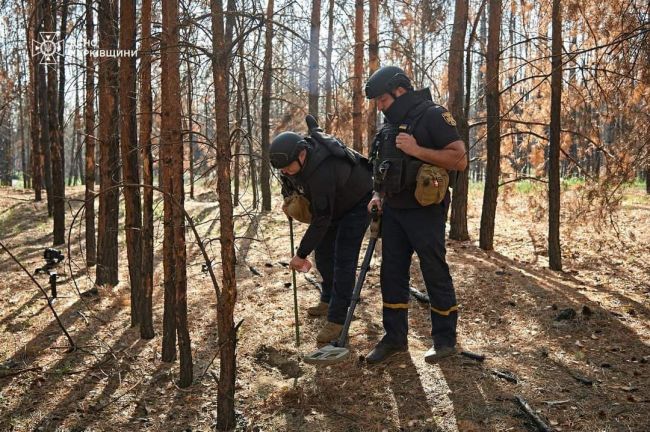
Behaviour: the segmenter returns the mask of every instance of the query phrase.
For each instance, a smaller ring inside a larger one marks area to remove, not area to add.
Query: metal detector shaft
[[[377,209],[373,208],[372,214],[371,233],[367,249],[352,294],[351,303],[349,307],[341,334],[336,344],[337,347],[345,347],[347,340],[349,330],[354,314],[355,309],[360,299],[360,294],[365,278],[367,272],[369,268],[377,239],[379,236],[379,227],[380,221]]]

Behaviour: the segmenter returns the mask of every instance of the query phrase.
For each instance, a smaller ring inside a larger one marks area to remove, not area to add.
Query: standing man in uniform
[[[467,165],[465,147],[456,130],[454,119],[446,109],[433,103],[429,91],[414,91],[409,78],[400,67],[387,66],[379,69],[370,77],[365,86],[366,98],[376,100],[377,109],[383,112],[386,122],[376,137],[371,157],[374,167],[374,195],[368,207],[377,206],[382,210],[382,249],[381,284],[385,335],[366,358],[368,363],[380,363],[395,353],[408,351],[409,273],[413,252],[417,253],[430,301],[433,346],[425,355],[425,361],[434,362],[456,352],[457,305],[455,291],[445,256],[445,224],[450,200],[448,188],[448,170],[464,170]]]
[[[270,147],[270,164],[281,171],[285,204],[282,208],[288,216],[309,224],[295,255],[290,262],[290,268],[300,271],[308,271],[312,264],[306,258],[314,250],[317,268],[323,279],[320,304],[307,310],[311,316],[327,315],[327,322],[317,336],[317,343],[328,343],[339,338],[351,299],[360,247],[369,222],[367,207],[372,195],[372,184],[371,169],[367,160],[332,137],[324,134],[314,122],[310,128],[310,136],[304,137],[294,132],[283,132],[274,138]]]

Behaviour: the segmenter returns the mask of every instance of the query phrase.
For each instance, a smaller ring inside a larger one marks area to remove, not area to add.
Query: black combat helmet
[[[294,132],[288,131],[276,136],[272,141],[270,147],[270,162],[273,167],[277,169],[285,168],[287,166],[298,159],[300,151],[307,146],[306,140],[300,135]]]
[[[366,99],[373,99],[385,93],[393,94],[394,90],[398,87],[402,87],[408,90],[412,90],[413,89],[411,81],[402,68],[394,66],[384,66],[375,71],[366,83],[365,88]]]

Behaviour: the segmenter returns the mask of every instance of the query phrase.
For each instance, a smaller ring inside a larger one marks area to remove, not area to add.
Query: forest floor
[[[305,364],[300,358],[316,349],[315,336],[324,320],[308,318],[304,309],[318,301],[317,286],[298,275],[301,347],[295,347],[291,282],[288,225],[277,203],[272,213],[254,214],[239,205],[236,220],[239,295],[235,321],[244,320],[239,331],[236,401],[239,431],[523,431],[536,429],[514,401],[515,394],[521,396],[557,431],[650,431],[650,348],[650,198],[639,188],[628,188],[620,210],[614,218],[616,229],[581,214],[570,191],[564,193],[562,227],[563,273],[548,270],[543,192],[512,187],[502,191],[497,212],[494,253],[477,248],[481,201],[479,186],[470,191],[469,222],[471,242],[448,241],[448,258],[460,304],[459,339],[462,349],[487,356],[483,363],[458,355],[431,366],[422,360],[430,344],[429,308],[413,300],[410,311],[410,353],[394,357],[388,364],[370,367],[362,359],[382,335],[379,271],[380,253],[375,254],[350,333],[351,358],[338,365],[323,368]],[[83,264],[83,231],[76,225],[72,237],[72,254],[60,268],[59,297],[53,305],[80,349],[67,354],[66,341],[36,286],[4,252],[0,253],[0,431],[209,431],[215,421],[217,384],[210,371],[218,372],[218,359],[209,365],[217,351],[215,294],[208,277],[201,271],[202,259],[188,233],[188,304],[194,362],[194,384],[188,389],[177,388],[178,363],[164,363],[160,360],[162,309],[161,225],[157,225],[154,317],[157,336],[151,341],[140,340],[138,329],[130,327],[126,252],[122,246],[119,286],[100,288],[99,299],[80,298],[73,282],[83,292],[92,286],[94,269],[87,273]],[[34,204],[31,192],[0,188],[0,239],[30,271],[43,264],[42,252],[51,242],[51,225],[44,202]],[[218,238],[218,207],[214,192],[205,191],[185,203],[204,238]],[[412,270],[412,286],[425,290],[416,264]],[[209,251],[219,269],[217,240],[210,242]],[[82,187],[69,188],[68,198],[82,198]],[[35,277],[47,290],[47,276]],[[71,209],[79,209],[80,201],[71,201]]]

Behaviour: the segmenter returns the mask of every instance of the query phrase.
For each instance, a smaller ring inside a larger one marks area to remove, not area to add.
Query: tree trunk
[[[226,83],[226,78],[228,74],[229,46],[225,43],[223,29],[223,9],[221,0],[211,0],[213,44],[213,76],[215,96],[215,104],[217,163],[217,184],[220,213],[220,238],[222,265],[222,288],[217,300],[217,317],[220,358],[220,378],[217,397],[217,430],[232,430],[235,425],[234,399],[236,376],[236,332],[233,317],[237,293],[235,271],[234,227],[230,169],[231,157],[228,120],[229,104]],[[271,49],[269,31],[267,27],[267,53],[265,54],[264,73],[270,72],[270,53]],[[273,0],[269,0],[267,17],[271,19],[273,12]],[[270,84],[270,76],[268,76],[264,85]],[[267,89],[267,98],[270,94],[270,89]],[[266,162],[268,164],[268,146]]]
[[[41,142],[39,116],[39,73],[40,65],[32,50],[32,45],[38,36],[38,30],[42,20],[41,9],[38,5],[38,1],[34,0],[29,22],[29,33],[28,45],[30,73],[30,120],[31,156],[32,189],[34,189],[35,201],[38,202],[42,200],[42,172],[43,168],[41,162]]]
[[[241,90],[242,86],[242,75],[246,72],[240,67],[239,73],[237,79],[237,88],[235,112],[236,121],[234,130],[231,137],[234,141],[233,170],[233,184],[234,188],[233,195],[233,204],[235,207],[239,205],[240,179],[241,173],[241,164],[240,159],[241,143],[243,139],[242,129],[243,109],[243,99]],[[238,48],[239,53],[241,54],[242,50]]]
[[[256,162],[252,136],[253,136],[251,116],[251,109],[249,101],[249,94],[243,55],[240,55],[240,69],[242,72],[242,85],[241,92],[243,93],[244,103],[244,108],[246,120],[246,137],[248,144],[248,154],[249,160],[250,180],[253,196],[253,201],[252,205],[253,209],[257,209],[259,204],[257,173],[257,166]],[[241,46],[243,50],[243,44]]]
[[[107,284],[113,286],[118,284],[118,228],[119,194],[117,187],[120,181],[119,153],[118,100],[118,67],[116,58],[105,57],[99,59],[99,100],[100,188],[98,228],[98,240],[96,282],[99,286]],[[113,50],[118,48],[118,21],[117,0],[100,0],[99,5],[98,25],[99,35],[99,49]]]
[[[363,153],[362,132],[362,105],[363,101],[362,90],[363,58],[364,37],[363,14],[363,0],[355,0],[355,29],[354,34],[355,38],[354,53],[354,76],[351,80],[352,84],[353,98],[353,110],[352,114],[353,126],[353,148],[360,153]]]
[[[39,112],[41,136],[41,164],[43,171],[48,211],[48,216],[52,216],[52,182],[51,159],[51,149],[50,112],[53,108],[48,101],[48,75],[47,70],[51,65],[40,64],[38,67],[38,82],[39,88],[38,92],[39,98]],[[52,32],[53,28],[51,16],[51,8],[48,0],[39,3],[40,15],[42,24],[38,31]],[[36,59],[42,59],[39,55]]]
[[[77,163],[77,157],[81,150],[81,141],[79,137],[80,120],[79,115],[79,80],[75,79],[75,107],[73,116],[72,139],[72,144],[70,147],[70,153],[69,158],[70,164],[67,183],[69,187],[75,185],[76,185],[78,164]]]
[[[312,0],[311,22],[309,60],[309,113],[318,118],[319,94],[319,48],[321,17],[321,0]]]
[[[549,148],[549,232],[548,236],[549,258],[549,265],[552,270],[562,271],[562,264],[560,240],[560,174],[559,170],[560,146],[561,114],[562,74],[562,34],[561,7],[560,0],[553,0],[552,13],[552,51],[551,94]]]
[[[162,111],[160,129],[159,162],[159,183],[164,194],[163,199],[163,223],[164,227],[163,246],[164,300],[163,322],[162,357],[163,362],[173,362],[176,358],[176,299],[175,292],[176,280],[174,248],[173,188],[172,149],[174,143],[177,125],[172,117],[178,115],[169,110]],[[160,63],[161,71],[161,92],[161,106],[165,106],[171,99],[169,83],[171,70],[174,58],[171,52],[175,47],[174,40],[174,27],[176,22],[169,15],[176,16],[178,4],[173,0],[167,0],[163,7],[163,28],[160,41],[161,57]],[[178,99],[171,103],[176,106]]]
[[[379,0],[369,0],[369,45],[368,49],[369,59],[369,77],[379,68],[379,53],[378,30]],[[368,102],[367,117],[367,143],[369,152],[377,130],[377,118],[376,101],[373,99]]]
[[[469,151],[468,123],[464,110],[464,71],[463,67],[464,47],[468,16],[468,0],[456,0],[453,29],[451,38],[448,68],[448,81],[449,97],[448,108],[456,121],[459,134],[465,145],[466,155]],[[469,240],[467,224],[468,178],[468,168],[460,172],[451,173],[457,177],[453,193],[450,226],[450,238],[457,240]]]
[[[50,106],[49,115],[50,125],[52,192],[53,232],[53,246],[64,244],[65,240],[65,184],[63,130],[63,112],[65,76],[60,72],[64,67],[64,56],[63,51],[59,59],[59,76],[57,82],[57,64],[48,65],[48,98]],[[67,0],[64,0],[59,40],[61,46],[65,47],[65,39],[67,19]],[[56,1],[52,1],[51,9],[52,30],[55,31],[56,9]]]
[[[86,68],[85,72],[86,80],[84,116],[85,118],[85,141],[86,145],[85,162],[85,201],[86,205],[85,212],[85,236],[86,258],[87,266],[92,268],[96,263],[95,211],[94,199],[95,195],[94,189],[96,172],[95,167],[95,111],[94,106],[95,102],[94,85],[94,57],[89,53],[86,54]],[[94,37],[93,4],[93,0],[86,0],[86,41],[92,41]]]
[[[187,67],[187,82],[188,88],[187,99],[188,121],[188,145],[189,149],[188,154],[189,159],[190,193],[190,198],[194,200],[194,137],[193,128],[194,124],[193,117],[193,85],[191,69],[191,64],[188,56]]]
[[[262,79],[261,114],[261,132],[262,160],[261,173],[262,209],[265,211],[271,211],[270,165],[269,155],[270,137],[270,113],[271,91],[272,59],[273,21],[274,11],[274,0],[269,0],[267,6],[265,46],[265,50]]]
[[[125,232],[130,283],[131,303],[131,327],[136,326],[140,321],[140,303],[142,287],[141,276],[142,257],[141,238],[142,224],[141,207],[139,187],[129,186],[139,184],[140,180],[138,161],[138,151],[136,117],[136,59],[132,57],[121,57],[120,62],[120,85],[119,89],[120,107],[120,137],[123,179],[126,185],[123,189],[125,208]],[[120,0],[120,49],[132,51],[136,49],[136,6],[133,0]]]
[[[334,7],[335,3],[334,0],[329,0],[328,15],[328,32],[326,54],[326,62],[325,89],[326,93],[325,122],[325,131],[332,133],[331,129],[333,117],[332,98],[333,100],[332,91],[332,67],[333,35],[334,11]]]
[[[12,177],[13,159],[11,141],[9,134],[0,133],[0,185],[5,186],[12,186]],[[10,124],[5,124],[6,118],[0,118],[0,128],[10,130],[11,128]]]
[[[29,177],[27,159],[25,141],[25,134],[24,130],[25,128],[23,104],[23,99],[25,98],[24,89],[22,81],[23,77],[23,70],[21,64],[16,64],[18,80],[19,109],[18,114],[19,118],[20,138],[21,144],[20,148],[21,164],[21,168],[23,180],[23,188],[26,189],[29,187]]]
[[[140,96],[140,141],[143,165],[143,183],[148,186],[143,189],[143,215],[142,238],[142,295],[140,304],[141,310],[140,334],[142,339],[152,339],[155,335],[153,326],[152,309],[153,277],[153,199],[153,158],[151,146],[152,118],[151,60],[152,56],[151,26],[152,0],[142,0],[142,27]]]
[[[180,358],[180,377],[179,386],[184,388],[191,385],[193,375],[191,349],[187,319],[187,309],[185,229],[183,207],[184,202],[182,121],[179,101],[181,97],[180,84],[180,56],[179,39],[178,0],[163,0],[162,7],[161,66],[162,73],[161,78],[161,105],[169,108],[162,111],[161,136],[161,148],[164,165],[165,201],[165,219],[171,223],[165,225],[165,236],[172,235],[172,241],[166,243],[174,246],[165,256],[165,277],[169,274],[166,268],[170,268],[174,276],[172,285],[174,300],[174,318],[178,339]],[[167,292],[167,279],[165,283]]]
[[[500,171],[500,104],[499,81],[499,61],[501,14],[501,0],[489,0],[489,28],[487,52],[486,76],[487,139],[486,143],[487,151],[487,162],[485,183],[480,228],[479,245],[482,250],[493,250],[494,228],[498,194],[498,186]]]

